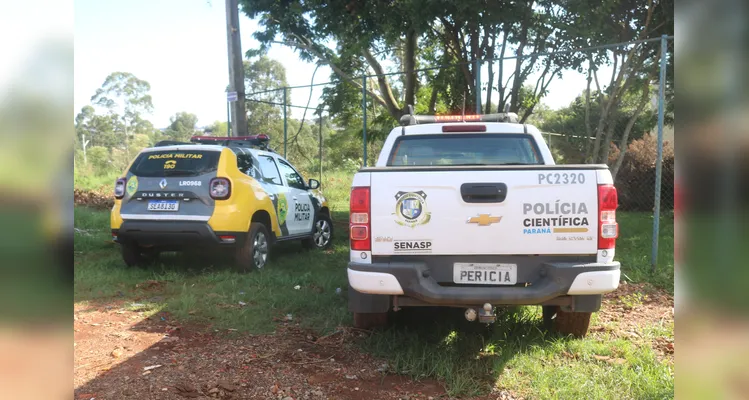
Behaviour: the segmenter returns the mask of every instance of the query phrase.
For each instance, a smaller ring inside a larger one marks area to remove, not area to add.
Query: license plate
[[[454,283],[484,285],[513,285],[517,283],[517,264],[483,263],[454,263],[453,274]]]
[[[163,200],[161,201],[149,201],[147,209],[149,211],[179,211],[179,202],[175,200]]]

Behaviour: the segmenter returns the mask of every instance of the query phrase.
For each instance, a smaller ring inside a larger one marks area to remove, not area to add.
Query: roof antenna
[[[462,117],[461,121],[464,122],[465,122],[465,113],[466,97],[466,93],[464,90],[463,101],[462,113]]]

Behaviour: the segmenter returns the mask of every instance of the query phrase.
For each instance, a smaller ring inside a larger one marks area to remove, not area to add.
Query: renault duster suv
[[[291,163],[266,147],[269,139],[266,135],[240,137],[218,137],[196,136],[188,143],[165,141],[141,151],[115,185],[115,202],[111,212],[112,239],[121,245],[123,260],[129,266],[141,264],[155,257],[162,251],[179,251],[189,249],[221,249],[232,252],[239,267],[245,271],[266,266],[272,243],[289,240],[301,240],[306,247],[322,249],[331,245],[333,230],[330,213],[325,199],[313,190],[320,187],[320,182],[311,178],[307,184]]]

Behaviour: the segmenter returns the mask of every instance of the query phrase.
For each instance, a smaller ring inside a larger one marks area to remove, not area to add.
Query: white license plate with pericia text
[[[517,283],[517,264],[485,263],[454,263],[453,274],[454,283],[466,284],[489,285],[513,285]]]
[[[179,211],[179,202],[175,200],[162,200],[160,201],[148,201],[147,211]]]

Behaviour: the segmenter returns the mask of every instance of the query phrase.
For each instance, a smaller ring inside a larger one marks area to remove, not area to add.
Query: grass
[[[111,172],[104,175],[97,175],[75,174],[74,177],[74,187],[78,189],[95,190],[105,188],[113,190],[115,181],[121,174],[116,172]]]
[[[660,227],[657,270],[653,271],[651,265],[653,218],[652,213],[638,212],[617,212],[617,221],[619,225],[620,236],[617,240],[615,259],[621,262],[624,278],[634,282],[648,282],[673,294],[674,264],[674,235],[673,214],[662,214],[660,221]]]
[[[235,329],[239,332],[268,333],[289,314],[294,322],[323,333],[332,332],[338,326],[351,324],[351,317],[347,310],[345,268],[348,257],[346,200],[351,180],[344,175],[331,174],[324,177],[323,187],[332,207],[337,230],[333,248],[325,253],[304,250],[296,243],[275,247],[267,269],[245,274],[234,272],[229,261],[211,256],[200,258],[166,254],[157,264],[145,269],[125,269],[115,245],[110,241],[108,212],[79,207],[75,208],[75,302],[92,304],[116,301],[152,312],[165,310],[178,320],[220,330]],[[369,336],[358,344],[363,349],[388,361],[391,371],[419,378],[433,378],[444,382],[452,395],[472,395],[484,393],[496,386],[530,398],[673,398],[673,366],[667,361],[659,361],[648,343],[629,341],[596,334],[580,341],[547,334],[541,328],[539,307],[518,307],[500,315],[497,323],[489,327],[465,322],[461,310],[421,308],[407,309],[395,314],[395,323],[387,330]],[[673,290],[673,230],[669,221],[662,221],[660,264],[657,274],[651,273],[649,260],[652,217],[644,213],[619,213],[621,237],[617,243],[617,256],[628,279]],[[647,328],[646,336],[673,336],[673,324]],[[602,356],[624,361],[620,363],[602,361]],[[636,305],[638,298],[627,299]]]

